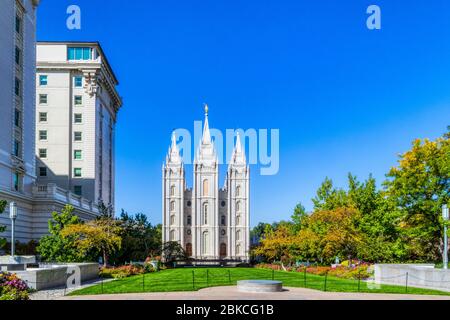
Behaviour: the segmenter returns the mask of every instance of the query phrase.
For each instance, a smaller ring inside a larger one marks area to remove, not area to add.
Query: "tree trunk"
[[[105,249],[104,251],[103,249],[103,255],[104,267],[107,267],[108,265],[108,256]]]

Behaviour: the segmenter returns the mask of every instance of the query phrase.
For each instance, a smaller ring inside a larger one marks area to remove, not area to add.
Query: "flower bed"
[[[5,272],[0,272],[0,300],[29,300],[29,292],[30,290],[27,284],[22,280],[17,277],[17,275]]]
[[[327,275],[345,279],[366,279],[371,277],[371,273],[369,271],[369,264],[360,264],[360,265],[348,267],[343,266],[339,266],[334,268],[325,266],[321,266],[305,267],[304,266],[296,267],[288,266],[284,268],[288,272],[305,272],[305,268],[307,273],[316,275],[323,276]],[[277,264],[258,264],[255,268],[272,269],[270,270],[282,271],[283,269],[281,265]]]
[[[150,273],[155,271],[152,265],[146,263],[144,266],[140,265],[129,265],[118,267],[113,268],[105,267],[101,267],[99,275],[103,278],[112,278],[119,279],[128,277],[141,274]]]

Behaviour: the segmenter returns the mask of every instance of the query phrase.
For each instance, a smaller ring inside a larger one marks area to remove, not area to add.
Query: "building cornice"
[[[88,86],[87,90],[89,94],[95,94],[97,93],[96,89],[99,83],[105,84],[106,89],[111,96],[114,102],[114,108],[113,112],[117,113],[121,107],[123,102],[116,89],[114,81],[105,67],[103,63],[95,62],[49,62],[37,61],[36,67],[38,72],[41,71],[77,71],[82,73],[86,78],[87,86]]]

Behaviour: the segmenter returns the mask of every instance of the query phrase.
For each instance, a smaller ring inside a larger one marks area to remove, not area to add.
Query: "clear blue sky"
[[[100,41],[121,83],[118,89],[125,100],[117,122],[116,210],[123,208],[131,213],[144,212],[154,224],[161,222],[161,167],[169,145],[171,132],[176,127],[192,129],[194,120],[203,120],[202,102],[210,104],[210,125],[218,129],[237,128],[280,128],[280,173],[274,176],[260,176],[258,167],[252,167],[251,216],[253,225],[260,221],[269,222],[289,218],[296,203],[301,202],[310,210],[312,205],[310,200],[323,179],[328,176],[339,186],[345,186],[348,171],[364,179],[371,173],[381,182],[389,168],[396,164],[397,154],[408,150],[412,140],[418,137],[436,138],[443,133],[450,122],[450,2],[446,0],[384,1],[282,0],[272,1],[250,0],[128,1],[72,0],[43,0],[38,12],[38,40],[79,40]],[[72,32],[66,28],[66,8],[72,4],[80,5],[82,12],[82,30]],[[366,28],[366,8],[371,4],[378,4],[382,11],[382,31],[371,31]]]

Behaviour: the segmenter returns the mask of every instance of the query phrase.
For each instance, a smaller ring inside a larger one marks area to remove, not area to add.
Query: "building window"
[[[22,23],[22,19],[18,16],[16,16],[15,25],[15,29],[17,33],[21,33],[21,30],[22,26],[21,28]]]
[[[241,206],[240,202],[238,201],[236,204],[236,211],[239,212],[240,212]]]
[[[48,76],[46,75],[40,75],[39,78],[39,85],[42,86],[47,86],[48,82]]]
[[[190,236],[192,233],[192,232],[189,228],[186,233],[188,233],[186,234]]]
[[[79,106],[83,104],[83,97],[79,95],[76,95],[74,98],[74,102],[76,106]]]
[[[187,225],[192,225],[192,219],[191,215],[188,215],[187,218]]]
[[[74,132],[74,141],[79,142],[83,141],[82,140],[82,132]]]
[[[240,225],[241,224],[241,220],[240,215],[237,215],[236,218],[236,225]]]
[[[15,191],[20,191],[21,186],[20,179],[21,181],[21,177],[19,173],[17,172],[15,172],[13,178],[13,186]]]
[[[47,157],[47,149],[39,149],[39,158],[44,159],[48,158]]]
[[[175,215],[171,215],[170,219],[170,223],[171,225],[175,225]]]
[[[242,187],[238,186],[236,188],[236,197],[239,197],[241,192],[241,188]]]
[[[222,229],[221,234],[223,236],[227,235],[226,234],[226,230],[224,229]]]
[[[80,168],[74,168],[74,177],[78,177],[76,178],[82,177],[82,169]]]
[[[68,60],[91,60],[92,58],[92,48],[84,47],[69,47],[68,50]]]
[[[81,124],[82,122],[82,114],[74,114],[74,123]]]
[[[175,191],[176,187],[175,186],[171,186],[170,192],[170,196],[175,196]]]
[[[203,182],[203,196],[209,196],[209,182],[206,178]]]
[[[82,186],[74,186],[74,194],[78,196],[82,196]]]
[[[45,112],[40,112],[39,115],[39,122],[47,122],[47,113]]]
[[[203,244],[202,248],[202,252],[204,255],[208,254],[209,240],[208,231],[206,231],[203,233],[203,237],[202,241],[203,239],[202,244]]]
[[[226,206],[226,202],[224,201],[222,201],[221,204],[222,207],[225,207]]]
[[[190,207],[191,207],[192,203],[191,201],[187,201],[187,206]]]
[[[83,77],[81,76],[75,76],[74,79],[74,85],[76,88],[80,88],[83,87]]]
[[[46,141],[48,137],[47,136],[47,131],[45,130],[40,130],[39,133],[39,140],[42,141]]]
[[[39,94],[39,104],[47,104],[48,102],[48,95],[46,94]]]
[[[226,224],[226,219],[225,215],[222,215],[221,218],[221,225],[225,226]]]
[[[170,236],[169,240],[171,241],[175,241],[175,231],[173,230],[170,231]]]
[[[237,244],[236,249],[236,253],[237,255],[241,254],[241,245],[239,244]]]
[[[208,205],[206,202],[203,207],[203,224],[206,225],[208,224]]]
[[[236,233],[236,239],[237,241],[241,240],[241,232],[239,229]]]
[[[15,49],[15,61],[17,65],[20,65],[21,61],[21,51],[17,46]]]
[[[20,111],[16,109],[15,108],[14,119],[14,123],[16,127],[21,127],[21,111]]]
[[[173,211],[171,212],[175,211],[175,201],[172,201],[170,204],[170,211]]]
[[[74,159],[77,160],[82,160],[82,150],[74,150]]]
[[[20,95],[20,89],[21,83],[19,79],[17,78],[15,78],[15,95],[18,96]]]
[[[39,167],[39,176],[42,177],[47,177],[47,168],[45,167]]]
[[[15,140],[14,143],[14,148],[13,152],[14,156],[19,157],[20,157],[20,142],[17,140]]]

